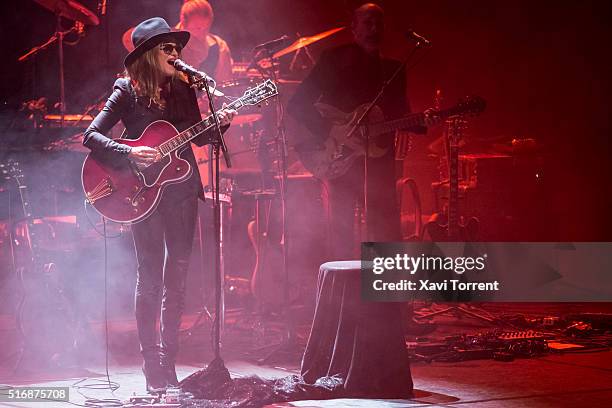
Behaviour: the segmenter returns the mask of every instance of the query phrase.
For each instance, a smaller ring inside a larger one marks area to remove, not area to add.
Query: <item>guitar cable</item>
[[[92,381],[87,384],[82,384],[90,379],[86,377],[75,382],[69,387],[76,390],[79,394],[85,398],[84,404],[81,404],[69,401],[60,401],[78,407],[98,407],[102,408],[111,407],[121,407],[125,404],[118,398],[108,398],[104,399],[87,397],[81,390],[102,390],[109,389],[114,397],[114,391],[120,388],[120,384],[110,380],[109,367],[108,314],[108,249],[107,238],[118,237],[122,234],[109,237],[106,232],[106,219],[102,216],[103,226],[102,234],[98,231],[87,214],[87,202],[85,199],[85,209],[86,217],[92,226],[100,235],[104,237],[104,311],[105,333],[105,379],[101,380],[91,379]],[[0,384],[0,394],[4,394],[4,392],[13,388],[13,385],[4,384]],[[20,278],[23,282],[23,275],[21,271]],[[47,401],[55,401],[52,398]]]
[[[109,367],[109,357],[108,300],[108,238],[117,238],[121,236],[121,233],[110,236],[107,233],[107,222],[105,217],[102,217],[102,231],[98,230],[92,221],[87,211],[87,200],[84,200],[85,215],[91,226],[104,240],[104,254],[103,258],[104,272],[104,319],[105,341],[105,379],[99,380],[95,380],[87,384],[81,384],[88,380],[88,378],[84,378],[72,384],[71,388],[73,388],[81,395],[85,398],[85,407],[119,407],[123,406],[123,402],[118,398],[114,398],[102,399],[89,397],[80,391],[84,389],[95,390],[100,390],[109,389],[114,397],[116,390],[120,388],[120,384],[110,380]]]
[[[122,233],[120,232],[114,235],[108,236],[106,232],[106,219],[102,216],[103,222],[103,231],[100,231],[90,216],[88,209],[88,201],[86,198],[84,201],[84,213],[87,220],[91,228],[100,236],[105,238],[105,249],[106,247],[106,238],[118,238],[122,236]],[[105,250],[105,257],[106,255],[106,248]]]

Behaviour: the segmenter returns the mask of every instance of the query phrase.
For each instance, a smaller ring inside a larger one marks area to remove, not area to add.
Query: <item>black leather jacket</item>
[[[116,80],[112,93],[101,112],[95,118],[84,134],[83,144],[97,154],[103,155],[112,160],[121,160],[130,152],[131,147],[109,138],[105,136],[116,123],[121,119],[126,129],[125,139],[137,139],[149,124],[157,120],[166,120],[182,131],[201,120],[201,116],[198,107],[195,92],[188,84],[181,81],[175,81],[172,85],[167,100],[166,109],[161,110],[147,98],[138,98],[128,79],[121,78]],[[189,144],[180,155],[192,165],[193,172],[190,178],[181,183],[167,186],[164,193],[164,200],[180,201],[190,194],[198,194],[203,200],[203,192],[197,165],[191,146]],[[202,135],[192,141],[200,147],[206,143],[207,135]]]

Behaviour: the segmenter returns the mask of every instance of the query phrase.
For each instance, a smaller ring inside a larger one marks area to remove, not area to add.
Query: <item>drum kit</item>
[[[223,217],[227,222],[223,225],[221,234],[227,242],[223,243],[225,276],[230,278],[247,276],[250,281],[246,292],[261,305],[278,306],[283,303],[282,250],[283,234],[282,218],[281,179],[283,163],[282,151],[287,151],[289,156],[288,199],[286,208],[292,218],[299,222],[290,222],[287,236],[292,277],[310,278],[308,271],[317,270],[325,249],[326,213],[323,209],[321,183],[300,166],[290,148],[285,145],[278,132],[279,126],[287,129],[291,139],[294,124],[281,117],[287,102],[299,85],[300,81],[284,77],[277,60],[286,55],[294,54],[294,62],[298,52],[306,53],[308,46],[338,32],[343,28],[338,28],[310,37],[302,37],[288,46],[257,62],[258,68],[254,70],[254,62],[234,63],[232,79],[218,84],[218,89],[225,95],[217,100],[216,106],[243,94],[245,90],[268,78],[273,79],[279,88],[278,100],[270,105],[254,107],[242,111],[234,119],[225,139],[232,157],[233,168],[221,166],[220,175],[221,180],[220,191],[227,199],[221,202]],[[193,146],[203,186],[208,186],[214,176],[208,147],[200,148]],[[253,257],[230,255],[244,252],[245,248],[253,253]],[[301,283],[296,280],[292,285],[295,289]],[[306,214],[308,221],[299,215]]]

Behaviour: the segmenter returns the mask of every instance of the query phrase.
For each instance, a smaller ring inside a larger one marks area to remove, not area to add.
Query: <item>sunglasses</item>
[[[168,55],[172,55],[173,51],[176,50],[178,55],[179,54],[180,54],[183,48],[181,45],[179,45],[171,43],[161,43],[159,47],[164,53]]]

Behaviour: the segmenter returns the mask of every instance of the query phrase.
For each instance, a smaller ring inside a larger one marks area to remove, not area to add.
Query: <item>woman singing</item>
[[[135,310],[139,339],[144,362],[143,368],[148,391],[155,392],[178,383],[175,370],[175,361],[178,350],[178,333],[185,300],[185,285],[197,213],[197,199],[204,196],[192,148],[188,144],[180,155],[190,163],[193,172],[187,180],[167,187],[158,206],[150,216],[132,227],[138,265],[135,298]],[[125,57],[126,76],[115,81],[113,92],[102,110],[84,134],[84,144],[95,154],[105,155],[114,160],[130,160],[139,166],[146,166],[160,159],[158,151],[147,146],[131,147],[104,136],[121,119],[131,140],[138,138],[150,123],[157,120],[168,121],[181,131],[201,120],[195,92],[169,62],[179,57],[190,36],[186,31],[172,31],[164,19],[158,17],[149,19],[139,24],[132,33],[132,42],[136,48]],[[221,110],[218,116],[224,131],[236,113],[232,110]],[[160,309],[161,294],[160,344],[156,329],[157,315]],[[206,135],[193,140],[198,146],[206,141]]]

